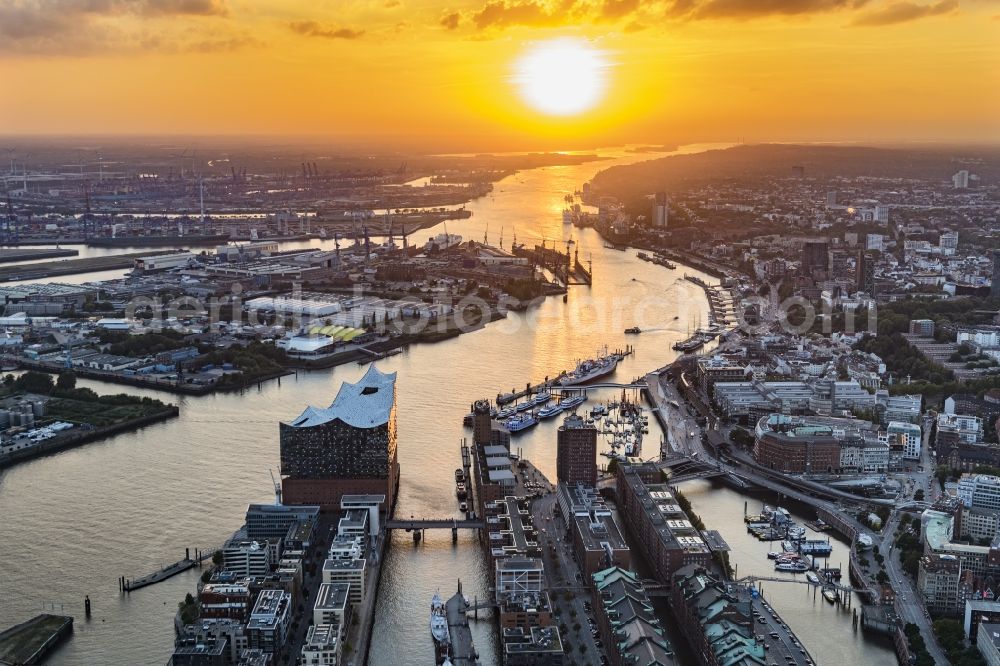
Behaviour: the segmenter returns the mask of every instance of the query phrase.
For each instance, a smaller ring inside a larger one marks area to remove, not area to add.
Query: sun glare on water
[[[537,110],[547,114],[564,116],[578,114],[593,108],[603,97],[606,87],[607,62],[603,53],[592,46],[584,39],[560,38],[535,44],[515,62],[513,79],[526,103]]]

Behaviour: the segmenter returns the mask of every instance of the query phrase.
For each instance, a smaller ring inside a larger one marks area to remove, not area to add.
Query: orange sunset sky
[[[755,141],[777,140],[997,142],[1000,133],[1000,0],[345,0],[0,0],[0,77],[5,95],[0,108],[0,134],[206,134],[322,136],[391,141],[431,149],[574,148],[626,142]],[[516,64],[533,46],[568,37],[599,55],[605,84],[600,99],[587,110],[552,116],[519,95]]]

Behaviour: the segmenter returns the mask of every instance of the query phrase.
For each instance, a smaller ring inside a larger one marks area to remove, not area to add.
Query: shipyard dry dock
[[[65,637],[72,633],[73,617],[47,614],[41,614],[31,619],[14,626],[0,633],[0,664],[11,664],[28,666],[45,663],[47,654]]]

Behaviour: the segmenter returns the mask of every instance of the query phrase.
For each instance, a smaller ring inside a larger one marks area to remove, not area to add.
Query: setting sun
[[[518,86],[521,96],[532,107],[544,113],[554,115],[574,115],[593,108],[602,98],[606,87],[606,75],[608,64],[603,53],[581,39],[564,38],[545,41],[534,45],[516,61],[513,80]]]

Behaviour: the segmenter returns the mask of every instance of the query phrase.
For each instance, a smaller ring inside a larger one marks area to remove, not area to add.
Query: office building
[[[935,444],[937,453],[940,457],[950,445],[959,443],[972,444],[982,441],[983,430],[982,419],[978,416],[955,414],[939,413],[936,422],[937,430]]]
[[[669,204],[666,192],[658,192],[654,197],[651,214],[651,226],[658,228],[667,228],[669,220]]]
[[[761,382],[715,382],[713,400],[724,414],[732,418],[745,418],[754,423],[762,416],[777,412],[787,414],[810,412],[829,415],[835,412],[871,409],[875,407],[875,398],[856,381],[837,381],[822,379],[810,383],[797,381]]]
[[[898,436],[902,441],[904,447],[903,454],[903,458],[909,460],[920,460],[921,456],[922,434],[920,426],[916,424],[905,422],[893,421],[888,423],[886,430],[888,436]]]
[[[250,576],[265,575],[271,572],[273,558],[273,554],[268,542],[261,542],[242,539],[232,539],[224,545],[222,551],[223,558],[222,569],[243,576]]]
[[[288,635],[288,631],[291,620],[291,595],[283,591],[267,589],[260,592],[246,628],[249,649],[258,649],[274,655],[280,651]]]
[[[712,396],[714,385],[718,382],[739,382],[744,381],[749,373],[746,362],[739,362],[721,355],[699,357],[697,361],[696,377],[699,385],[708,395]]]
[[[326,559],[323,564],[322,583],[340,583],[349,585],[349,601],[356,606],[360,605],[366,593],[366,559]]]
[[[944,255],[949,256],[954,255],[957,250],[959,241],[959,236],[958,232],[944,232],[939,237],[939,247]]]
[[[357,536],[344,536],[338,535],[332,542],[328,554],[328,559],[339,560],[353,560],[363,558],[365,554],[364,541],[363,537]]]
[[[970,175],[968,170],[962,169],[955,173],[952,177],[952,181],[954,189],[967,189],[969,186],[969,179]]]
[[[935,332],[935,321],[928,319],[915,319],[909,321],[909,334],[922,337],[933,337]]]
[[[227,666],[231,663],[228,656],[228,644],[225,638],[220,639],[209,639],[198,642],[180,639],[176,642],[174,651],[169,666]]]
[[[956,555],[941,555],[932,553],[921,558],[918,570],[917,587],[928,610],[932,613],[946,615],[957,615],[961,613],[967,599],[973,595],[973,571],[962,570],[962,563]]]
[[[222,662],[227,665],[237,663],[242,652],[247,649],[248,643],[245,622],[233,619],[218,619],[201,617],[193,624],[185,625],[179,632],[176,642],[176,646],[185,648],[182,660],[174,663],[186,664],[190,666],[199,666],[200,657],[197,650],[192,650],[191,646],[224,644],[226,648]],[[211,648],[207,651],[212,654],[214,659],[215,649]]]
[[[992,623],[981,623],[978,628],[977,637],[975,644],[987,665],[990,666],[1000,666],[1000,624]]]
[[[511,594],[515,595],[542,592],[545,587],[544,566],[542,560],[538,558],[516,557],[508,557],[497,561],[495,565],[495,574],[496,592],[498,599]]]
[[[344,495],[341,499],[341,511],[350,512],[354,510],[364,510],[368,512],[367,525],[369,537],[373,537],[379,534],[381,529],[380,516],[380,507],[385,504],[386,498],[384,495]]]
[[[984,599],[970,599],[965,602],[963,630],[971,644],[976,644],[978,640],[978,629],[984,623],[993,625],[1000,623],[1000,601]]]
[[[958,497],[964,506],[971,508],[986,509],[1000,512],[1000,477],[984,474],[966,474],[961,476],[958,483]]]
[[[587,424],[582,417],[572,414],[566,417],[557,434],[557,478],[560,483],[574,484],[579,482],[594,486],[597,482],[597,428],[592,424]]]
[[[561,666],[565,663],[564,654],[564,649],[561,639],[559,628],[554,626],[526,628],[519,627],[502,629],[502,639],[503,662],[506,666]]]
[[[901,422],[916,423],[920,420],[922,412],[922,396],[918,394],[908,394],[890,395],[887,389],[876,390],[874,408],[879,417],[881,424],[886,425],[890,422],[896,421]]]
[[[306,550],[311,547],[321,507],[313,505],[249,504],[246,514],[246,536],[248,540],[275,543],[279,554],[287,549],[298,550]]]
[[[250,609],[250,592],[248,586],[242,583],[224,584],[207,583],[203,586],[198,594],[198,598],[200,606],[200,618],[231,619],[246,622]]]
[[[821,278],[824,278],[829,269],[829,243],[825,241],[807,241],[803,244],[802,255],[802,273],[808,276],[812,276],[818,272],[822,274]]]
[[[319,588],[313,610],[313,621],[314,625],[329,624],[335,624],[345,627],[349,626],[351,607],[349,585],[344,583],[322,583]]]
[[[533,524],[528,501],[522,498],[509,496],[486,505],[486,547],[491,560],[491,566],[495,567],[497,561],[506,558],[539,558],[542,552],[537,539],[537,529]]]
[[[578,510],[564,518],[570,527],[576,557],[585,578],[603,569],[616,566],[626,568],[630,567],[632,562],[630,550],[610,509],[603,505],[594,505],[588,509]]]
[[[382,373],[373,364],[357,383],[344,382],[330,407],[324,409],[309,407],[294,421],[280,424],[282,489],[283,501],[288,504],[306,504],[319,505],[323,511],[337,511],[344,495],[375,494],[386,496],[384,510],[388,510],[394,503],[399,474],[397,451],[395,373]]]
[[[346,628],[332,624],[310,625],[301,651],[301,658],[298,663],[302,666],[339,666],[342,649],[342,632]]]

